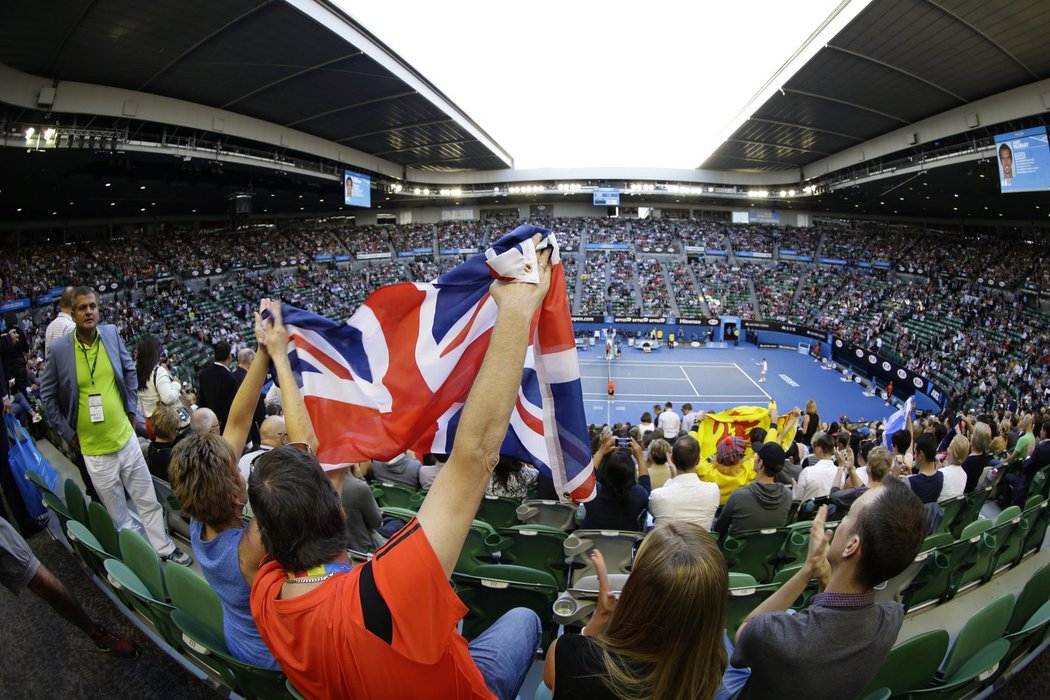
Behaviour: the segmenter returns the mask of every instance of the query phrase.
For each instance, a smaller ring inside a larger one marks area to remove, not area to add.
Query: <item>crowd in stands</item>
[[[703,291],[703,298],[712,315],[718,316],[725,315],[738,316],[743,319],[755,318],[748,282],[755,271],[763,268],[750,263],[731,264],[723,260],[714,259],[710,261],[695,260],[689,264],[697,281]]]
[[[699,445],[689,430],[706,419],[702,407],[658,405],[633,423],[590,427],[598,497],[583,507],[580,525],[599,530],[651,530],[637,552],[630,585],[614,603],[601,553],[593,558],[602,603],[582,636],[566,635],[550,646],[544,682],[566,694],[612,689],[648,695],[654,684],[687,684],[709,698],[721,687],[758,696],[783,682],[783,665],[796,654],[806,623],[834,606],[874,610],[850,615],[880,632],[849,639],[845,622],[835,639],[852,671],[834,679],[836,693],[852,698],[871,680],[899,632],[904,610],[897,604],[844,605],[833,596],[863,595],[910,564],[928,533],[928,506],[1002,481],[1004,504],[1024,503],[1037,443],[1050,437],[1047,316],[957,278],[898,278],[890,271],[696,259],[687,268],[625,250],[565,258],[566,274],[583,285],[583,307],[594,313],[662,315],[670,311],[667,283],[672,283],[682,309],[704,305],[714,314],[793,319],[873,345],[919,372],[951,378],[970,408],[959,418],[925,418],[892,434],[893,451],[880,446],[886,425],[821,420],[815,405],[773,419],[770,428],[720,440],[711,462],[701,462]],[[237,621],[230,652],[260,666],[281,667],[308,695],[373,691],[470,688],[514,698],[534,657],[541,631],[536,615],[514,609],[470,645],[456,633],[448,584],[482,495],[520,500],[534,494],[556,498],[552,483],[531,466],[496,456],[516,397],[528,322],[542,295],[500,297],[500,309],[520,307],[491,346],[501,348],[480,373],[458,429],[483,441],[447,455],[400,455],[326,473],[312,453],[319,446],[287,360],[287,338],[278,316],[256,329],[250,317],[260,297],[271,297],[342,320],[376,287],[400,281],[433,278],[464,259],[460,256],[369,261],[356,267],[319,266],[305,261],[291,268],[228,272],[199,284],[173,283],[151,290],[124,291],[105,301],[104,320],[115,322],[128,344],[149,333],[168,346],[171,374],[192,379],[202,363],[170,351],[188,337],[204,349],[226,345],[257,350],[262,360],[238,385],[256,401],[272,359],[288,429],[274,446],[260,437],[246,473],[241,466],[251,411],[232,410],[220,436],[193,428],[171,452],[171,486],[191,519],[193,551],[223,603],[224,619]],[[723,644],[728,567],[711,535],[786,526],[798,501],[816,508],[808,557],[783,590],[800,594],[813,579],[845,586],[794,615],[779,616],[798,596],[784,593],[784,606],[763,605]],[[264,248],[269,259],[290,260],[324,249],[323,236],[261,232],[206,234],[172,257],[173,266],[250,266]],[[381,652],[416,597],[430,601],[433,620],[411,620],[441,630],[412,663],[441,667],[422,674],[390,674],[358,661]],[[829,542],[824,523],[854,513],[835,537],[869,536],[853,522],[883,512],[896,526],[893,553],[862,554],[863,567]],[[384,518],[363,478],[380,490],[398,485],[427,491],[422,507],[408,522]],[[458,247],[483,246],[493,232],[457,225],[397,231],[394,245],[413,244],[413,235]],[[624,626],[646,627],[644,605],[658,596],[680,612],[643,645],[613,645]],[[349,616],[344,639],[302,644],[303,634],[332,615]],[[306,617],[285,612],[297,588],[327,601]],[[633,242],[627,225],[584,231],[587,242]],[[768,230],[740,232],[722,226],[717,235],[770,247],[775,236]],[[683,591],[667,591],[660,583],[676,565],[697,577]],[[637,661],[684,646],[693,666],[669,669],[663,660]],[[375,606],[356,618],[341,605],[353,586]],[[346,236],[341,243],[357,253],[387,239],[385,229],[354,247]],[[381,554],[352,570],[346,548]],[[667,229],[651,228],[641,245],[666,240]],[[40,353],[41,329],[23,326],[35,337],[30,352]],[[250,525],[240,515],[249,500],[255,516]],[[832,249],[849,253],[853,240],[845,237]],[[372,612],[384,608],[395,615],[377,621]],[[498,663],[487,660],[492,650],[503,652]],[[266,549],[274,556],[258,568]],[[1037,271],[1021,266],[1025,280]]]
[[[726,235],[731,244],[734,251],[772,254],[775,231],[771,227],[761,226],[753,226],[745,224],[734,224],[726,228]]]

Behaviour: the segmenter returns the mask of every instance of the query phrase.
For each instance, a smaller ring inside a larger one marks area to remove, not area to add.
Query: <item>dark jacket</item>
[[[198,406],[211,409],[217,416],[223,430],[227,421],[231,405],[237,390],[238,383],[229,369],[222,365],[214,363],[201,371],[198,376],[198,389],[197,394]]]
[[[792,490],[783,484],[777,483],[768,484],[754,481],[744,487],[735,490],[730,496],[712,529],[724,538],[728,532],[758,529],[785,527],[792,502]]]

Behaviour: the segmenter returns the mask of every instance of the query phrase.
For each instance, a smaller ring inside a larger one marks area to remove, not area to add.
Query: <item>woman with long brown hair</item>
[[[644,698],[705,700],[715,695],[728,662],[723,639],[726,601],[728,594],[728,573],[724,558],[711,535],[693,523],[678,521],[659,525],[644,539],[618,601],[610,587],[602,554],[595,549],[591,556],[599,579],[599,606],[581,635],[565,635],[551,644],[546,657],[544,681],[557,698],[618,698],[625,699]]]

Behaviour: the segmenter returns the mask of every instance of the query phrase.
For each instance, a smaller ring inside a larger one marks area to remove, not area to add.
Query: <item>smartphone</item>
[[[624,437],[616,437],[616,444],[617,448],[630,448],[630,438]]]

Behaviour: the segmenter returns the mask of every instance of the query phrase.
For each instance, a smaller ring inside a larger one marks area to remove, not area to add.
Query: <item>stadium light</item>
[[[45,142],[53,142],[55,136],[57,132],[54,128],[47,128],[43,133],[44,138]]]
[[[25,139],[28,143],[32,138],[36,131],[34,127],[27,127],[25,130]]]

